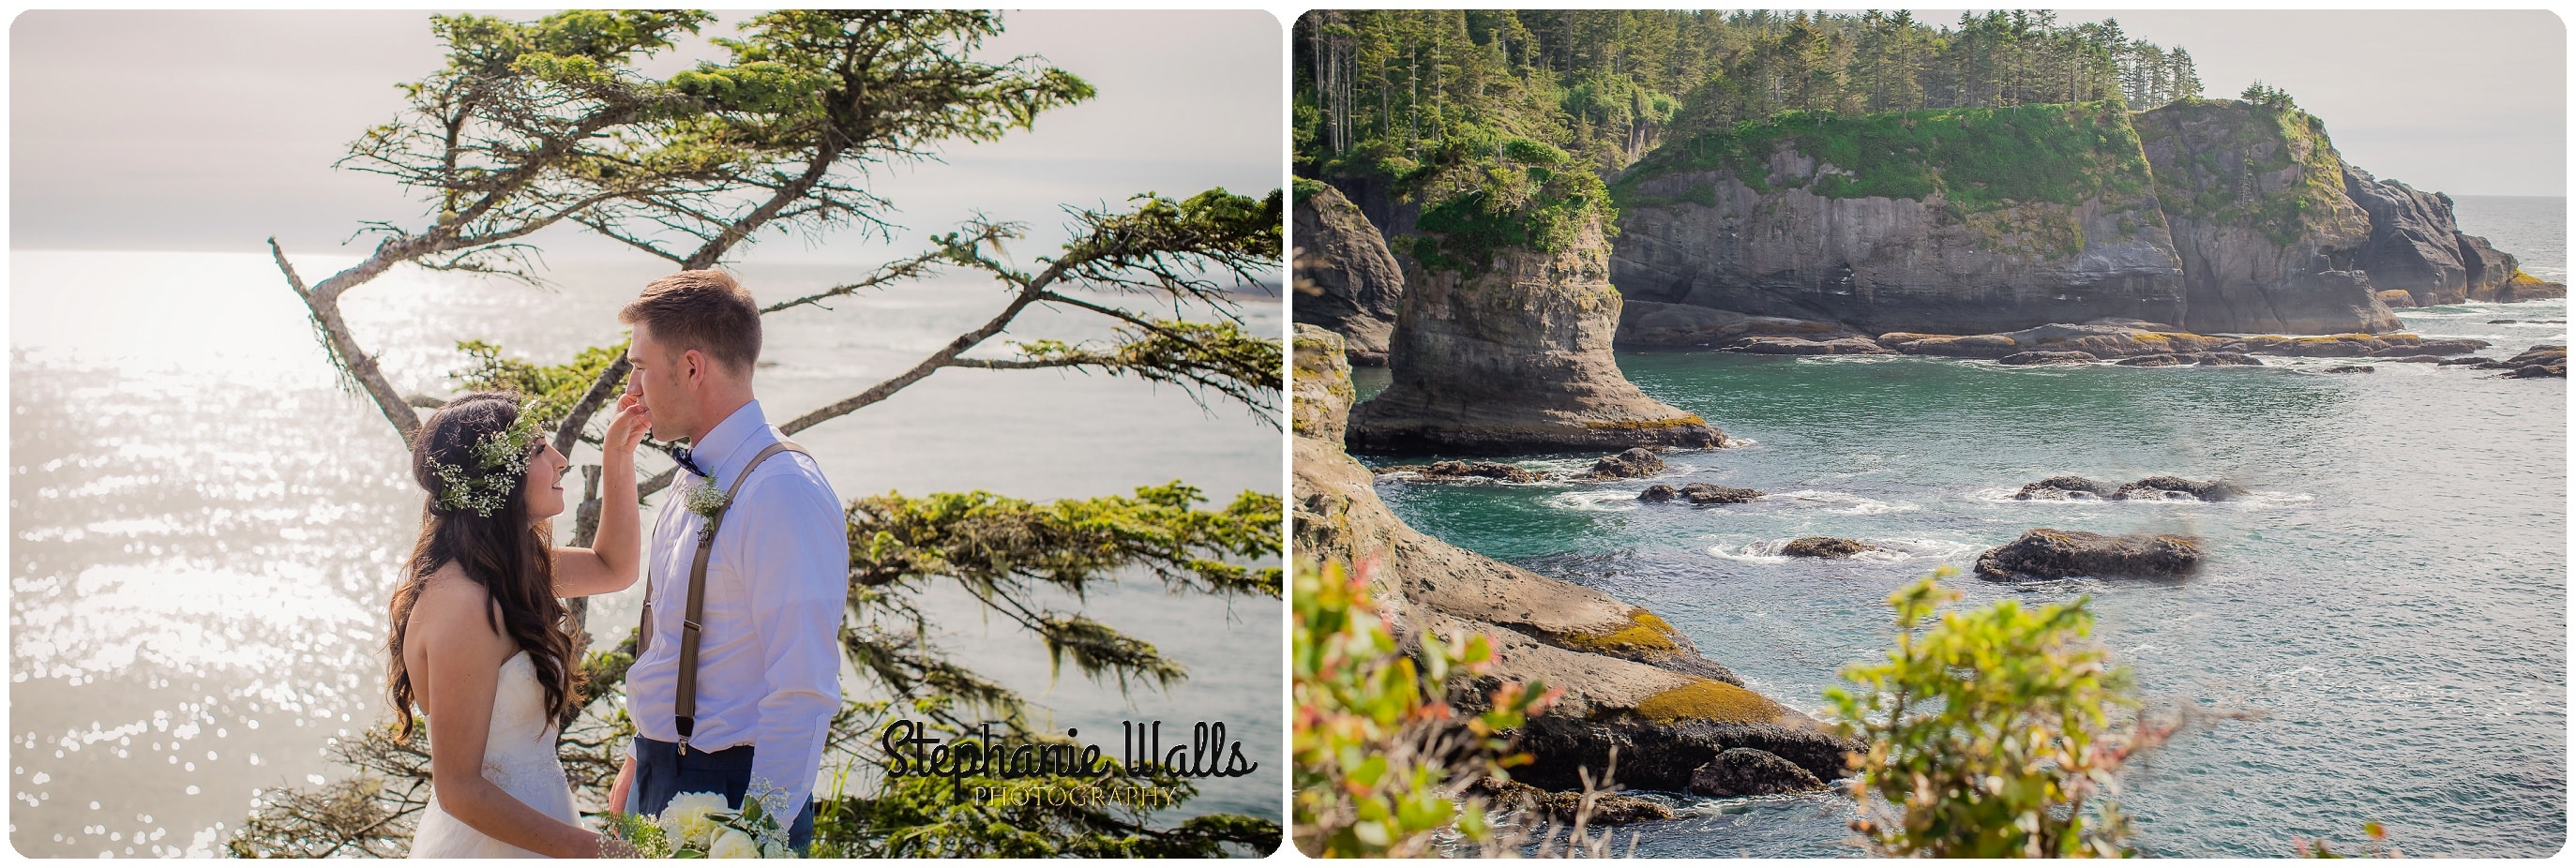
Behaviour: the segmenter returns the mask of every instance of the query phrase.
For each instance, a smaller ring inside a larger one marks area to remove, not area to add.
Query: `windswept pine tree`
[[[736,37],[713,40],[726,56],[659,78],[638,67],[714,18],[703,11],[565,11],[530,23],[476,15],[431,16],[449,62],[406,90],[407,110],[353,142],[341,166],[391,177],[424,205],[417,223],[367,223],[380,240],[362,262],[308,284],[274,239],[270,251],[350,391],[370,398],[393,429],[378,446],[404,449],[436,396],[402,396],[340,314],[341,300],[397,266],[482,273],[540,282],[543,265],[525,238],[556,223],[579,226],[684,270],[727,265],[755,235],[855,228],[882,240],[890,204],[871,192],[874,171],[1033,127],[1039,114],[1093,97],[1091,85],[1034,57],[984,63],[974,49],[1003,28],[999,13],[975,11],[782,10],[751,16]],[[1188,677],[1184,664],[1082,610],[1049,604],[1119,575],[1147,575],[1175,593],[1280,597],[1281,517],[1280,498],[1248,490],[1214,507],[1202,491],[1176,480],[1125,495],[1037,504],[987,492],[862,497],[845,504],[852,565],[839,644],[844,657],[883,699],[846,706],[830,734],[836,749],[866,754],[873,745],[859,730],[891,708],[958,731],[989,718],[1024,736],[1031,701],[935,644],[920,600],[938,584],[960,586],[990,615],[1034,635],[1054,658],[1105,684],[1169,684]],[[989,318],[881,383],[778,423],[788,436],[868,408],[945,369],[1082,371],[1170,384],[1200,402],[1239,405],[1255,423],[1276,427],[1283,361],[1279,340],[1250,334],[1231,288],[1270,277],[1282,253],[1283,193],[1246,197],[1216,188],[1178,199],[1143,193],[1118,207],[1066,208],[1068,241],[1032,262],[1005,253],[1026,224],[979,217],[905,255],[814,294],[769,305],[763,316],[822,316],[827,301],[952,270],[1000,287]],[[921,855],[1223,855],[1230,844],[1266,853],[1280,837],[1273,821],[1214,814],[1159,828],[1144,810],[1080,810],[1010,823],[960,822],[955,835],[896,843],[883,817],[927,810],[924,794],[893,788],[827,803],[820,853]],[[239,856],[399,855],[428,796],[425,745],[378,728],[333,746],[355,775],[320,787],[273,789],[227,844]],[[563,452],[602,441],[598,411],[624,388],[625,345],[587,348],[554,365],[511,359],[500,347],[460,334],[472,366],[453,375],[460,388],[522,391]],[[561,736],[565,766],[584,798],[604,792],[631,729],[618,700],[635,639],[581,661],[577,705]],[[1037,308],[1096,318],[1118,337],[1078,343],[1044,337],[1022,318]],[[599,466],[589,465],[572,544],[587,545],[600,516]],[[668,470],[638,483],[648,498],[671,484]],[[994,347],[1017,324],[1024,339]]]

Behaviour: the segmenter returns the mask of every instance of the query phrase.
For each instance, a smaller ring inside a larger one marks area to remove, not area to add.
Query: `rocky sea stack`
[[[1479,632],[1493,638],[1499,665],[1482,678],[1453,685],[1453,696],[1472,701],[1506,680],[1539,679],[1566,691],[1558,703],[1523,729],[1520,744],[1537,761],[1514,771],[1515,779],[1546,789],[1579,789],[1581,767],[1600,773],[1617,747],[1617,781],[1630,787],[1681,791],[1696,770],[1733,748],[1753,748],[1781,757],[1823,780],[1841,776],[1843,753],[1856,747],[1808,716],[1746,688],[1730,669],[1699,654],[1691,640],[1649,610],[1468,552],[1415,531],[1393,515],[1374,492],[1374,474],[1343,451],[1344,424],[1352,393],[1343,343],[1328,331],[1301,323],[1294,338],[1293,525],[1301,556],[1370,565],[1373,593],[1400,640],[1409,643]]]
[[[1722,433],[1699,416],[1656,401],[1625,380],[1611,349],[1622,300],[1607,278],[1608,243],[1597,218],[1586,219],[1554,252],[1529,245],[1480,248],[1463,260],[1434,252],[1438,243],[1418,236],[1398,258],[1403,265],[1406,289],[1388,357],[1393,381],[1386,391],[1352,410],[1348,446],[1361,453],[1498,455],[1578,451],[1621,451],[1635,446],[1701,448],[1725,445]]]

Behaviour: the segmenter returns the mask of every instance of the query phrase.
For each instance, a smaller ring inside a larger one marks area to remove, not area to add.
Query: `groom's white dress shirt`
[[[788,791],[791,805],[803,805],[812,792],[830,720],[840,705],[838,633],[847,587],[848,552],[844,514],[824,474],[809,456],[785,451],[763,462],[739,488],[710,551],[697,685],[697,715],[689,750],[710,752],[746,744],[754,745],[753,776]],[[682,486],[707,483],[681,468],[657,518],[645,555],[653,606],[649,651],[630,668],[628,710],[641,736],[670,743],[679,740],[674,717],[682,621],[686,610],[687,582],[704,518],[686,508]],[[762,448],[785,438],[766,421],[756,400],[740,408],[699,439],[690,456],[722,490]]]

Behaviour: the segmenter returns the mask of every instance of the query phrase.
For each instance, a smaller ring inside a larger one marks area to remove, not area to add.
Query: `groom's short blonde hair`
[[[695,348],[737,374],[748,375],[756,364],[762,341],[760,309],[751,295],[729,274],[716,270],[681,271],[654,281],[619,313],[621,324],[647,324],[657,341],[675,355]]]

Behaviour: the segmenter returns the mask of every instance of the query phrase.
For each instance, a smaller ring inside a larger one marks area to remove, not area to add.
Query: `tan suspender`
[[[696,683],[704,604],[705,576],[715,535],[733,502],[733,496],[763,461],[783,451],[811,455],[797,445],[783,440],[768,446],[754,456],[728,487],[723,505],[704,523],[690,571],[680,647],[677,692],[674,708],[679,752],[684,755],[693,732],[696,707]],[[648,581],[642,622],[637,633],[635,659],[642,660],[652,635],[652,584]]]

